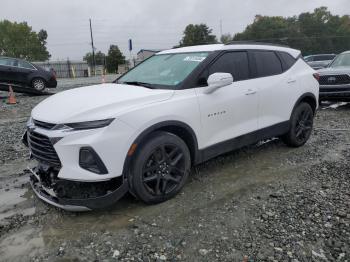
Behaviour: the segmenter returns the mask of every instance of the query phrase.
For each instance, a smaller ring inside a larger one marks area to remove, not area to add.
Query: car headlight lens
[[[27,127],[32,126],[34,125],[33,118],[30,116],[26,124]]]
[[[52,129],[57,130],[69,129],[72,130],[86,130],[91,129],[102,128],[107,126],[110,125],[114,118],[112,118],[110,119],[98,120],[94,121],[90,121],[73,123],[59,124],[57,125]]]

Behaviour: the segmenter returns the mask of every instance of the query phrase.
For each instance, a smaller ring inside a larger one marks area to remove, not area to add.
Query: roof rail
[[[238,46],[238,44],[243,45],[243,44],[250,45],[266,45],[282,47],[290,47],[287,45],[285,45],[273,43],[264,42],[252,41],[246,40],[248,41],[232,41],[224,45],[233,45],[237,44]]]

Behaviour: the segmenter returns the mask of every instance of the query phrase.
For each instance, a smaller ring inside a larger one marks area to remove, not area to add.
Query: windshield
[[[205,60],[209,53],[207,52],[197,52],[193,53],[184,53],[172,54],[156,55],[148,59],[139,65],[128,72],[117,81],[120,83],[142,85],[149,87],[156,87],[157,85],[162,86],[175,86],[182,82],[201,62]]]
[[[330,66],[331,67],[341,67],[346,66],[350,67],[350,53],[345,53],[347,54],[341,54],[335,58],[335,59]]]

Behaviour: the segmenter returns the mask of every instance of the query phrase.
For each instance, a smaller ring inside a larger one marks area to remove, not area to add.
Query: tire
[[[33,88],[38,91],[43,91],[46,87],[46,83],[44,79],[40,78],[34,78],[31,83],[32,83],[32,88]]]
[[[148,204],[154,204],[166,201],[178,194],[185,184],[188,177],[191,165],[190,153],[188,148],[184,141],[175,135],[165,132],[154,132],[146,141],[140,145],[134,157],[130,171],[129,180],[131,191],[135,194],[137,198]]]
[[[291,147],[299,147],[305,144],[308,140],[312,132],[314,113],[311,107],[308,103],[303,102],[298,105],[293,111],[290,121],[290,128],[288,132],[282,138],[285,144]]]

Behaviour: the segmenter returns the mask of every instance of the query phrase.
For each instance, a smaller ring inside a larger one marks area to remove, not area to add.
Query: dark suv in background
[[[312,55],[304,57],[304,59],[312,68],[316,70],[327,67],[332,61],[336,56],[335,54],[319,54],[315,55]]]
[[[25,92],[24,88],[26,89],[31,88],[37,91],[42,91],[46,88],[56,88],[57,84],[56,78],[54,72],[46,70],[29,62],[20,59],[5,57],[0,57],[0,90],[8,90],[8,87],[11,85],[15,91],[20,91]]]
[[[319,70],[320,100],[345,101],[350,101],[350,51],[346,51],[337,56],[331,64],[326,68]]]

